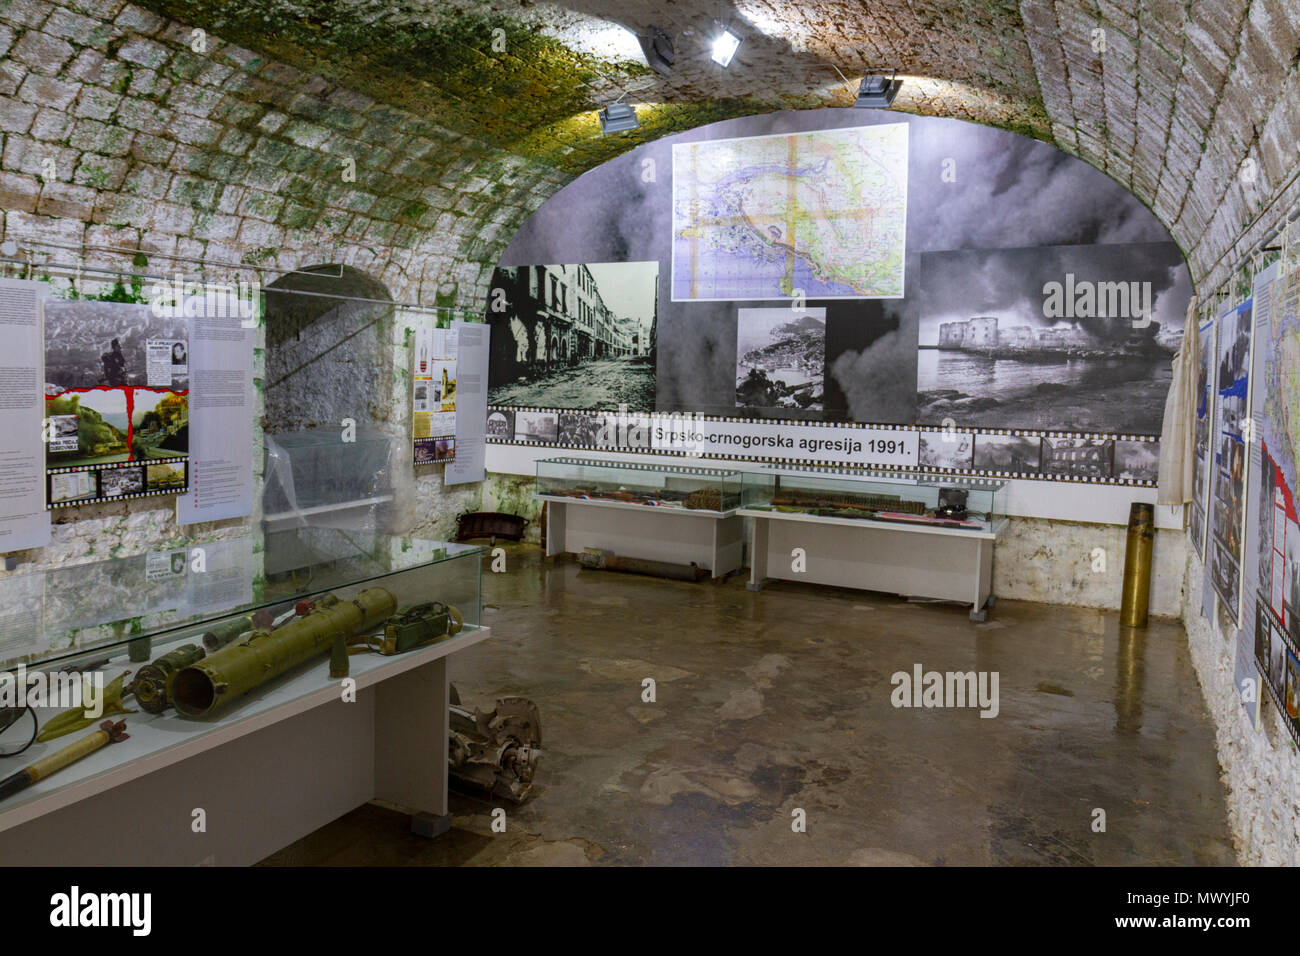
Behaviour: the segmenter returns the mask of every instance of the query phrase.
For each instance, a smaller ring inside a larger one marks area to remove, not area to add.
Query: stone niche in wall
[[[309,528],[388,532],[398,530],[397,488],[404,459],[402,423],[394,421],[396,381],[393,342],[394,305],[386,288],[371,277],[347,266],[327,264],[294,271],[269,284],[266,290],[266,367],[265,390],[266,481],[263,502],[263,520],[268,539],[268,572],[273,572],[275,542],[310,540]]]

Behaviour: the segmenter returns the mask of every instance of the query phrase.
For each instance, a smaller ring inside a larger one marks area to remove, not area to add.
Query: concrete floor
[[[453,795],[453,830],[433,842],[411,835],[405,815],[369,804],[267,859],[266,865],[795,864],[1014,865],[1234,864],[1213,737],[1180,623],[1154,619],[1147,631],[1121,634],[1117,613],[1000,601],[985,625],[973,625],[959,606],[907,602],[896,597],[776,582],[755,595],[738,575],[721,584],[692,584],[582,570],[570,558],[548,564],[535,547],[510,548],[508,574],[484,574],[485,619],[496,637],[453,658],[452,677],[467,704],[490,707],[498,694],[531,696],[541,708],[544,752],[533,797],[522,807],[507,806],[507,833],[491,833],[491,804]],[[890,675],[919,663],[926,670],[999,672],[1000,714],[983,720],[974,709],[895,709]],[[657,703],[641,702],[643,678],[657,681]],[[791,830],[794,809],[806,811],[806,833]],[[1093,832],[1094,809],[1105,810],[1105,832]]]

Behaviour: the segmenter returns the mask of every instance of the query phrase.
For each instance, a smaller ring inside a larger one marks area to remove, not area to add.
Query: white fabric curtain
[[[1181,347],[1173,360],[1173,378],[1166,401],[1162,428],[1158,477],[1158,504],[1175,506],[1190,502],[1193,496],[1193,469],[1195,454],[1195,417],[1198,404],[1196,392],[1198,376],[1199,341],[1197,297],[1193,296],[1188,306],[1185,329]]]

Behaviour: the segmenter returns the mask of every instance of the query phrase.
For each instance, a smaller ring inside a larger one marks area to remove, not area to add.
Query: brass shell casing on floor
[[[1121,622],[1125,627],[1146,627],[1148,620],[1154,534],[1154,506],[1146,503],[1133,503],[1130,509],[1122,589]]]

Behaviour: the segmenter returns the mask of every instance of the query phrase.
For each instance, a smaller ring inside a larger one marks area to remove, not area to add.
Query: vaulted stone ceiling
[[[1021,2],[954,0],[729,0],[713,3],[676,3],[659,0],[453,0],[145,0],[148,6],[440,123],[574,175],[649,138],[730,116],[776,109],[850,105],[856,77],[864,67],[896,66],[908,78],[895,108],[911,112],[965,118],[1048,139],[1109,173],[1153,208],[1187,253],[1198,278],[1219,278],[1231,263],[1229,249],[1237,238],[1258,239],[1300,198],[1295,177],[1300,153],[1300,0],[1025,0]],[[643,130],[613,139],[598,137],[594,109],[622,94],[640,106]],[[646,69],[632,36],[657,28],[672,36],[679,59],[667,80]],[[707,45],[717,22],[726,22],[744,41],[728,70],[710,62]]]

